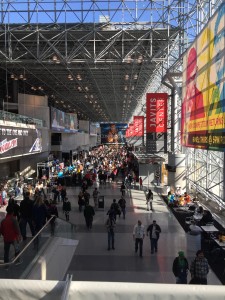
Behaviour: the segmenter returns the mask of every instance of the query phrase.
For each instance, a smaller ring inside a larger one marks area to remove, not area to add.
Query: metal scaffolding
[[[0,44],[1,90],[0,97],[6,111],[12,98],[10,85],[16,86],[19,92],[24,93],[44,94],[48,95],[50,104],[66,112],[77,112],[79,118],[94,121],[119,121],[126,122],[135,114],[142,114],[146,92],[168,91],[170,104],[175,101],[176,115],[173,120],[169,118],[169,132],[170,142],[167,148],[172,152],[177,153],[186,151],[187,155],[187,169],[186,174],[189,183],[199,189],[203,188],[207,195],[220,202],[224,197],[224,189],[223,180],[224,176],[223,153],[203,150],[182,149],[179,142],[180,135],[179,128],[180,124],[182,55],[198,34],[222,1],[198,0],[107,0],[101,1],[95,0],[48,0],[22,0],[8,1],[0,0]]]

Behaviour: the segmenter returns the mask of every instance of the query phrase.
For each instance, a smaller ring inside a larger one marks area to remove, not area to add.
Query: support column
[[[175,190],[177,186],[180,186],[182,190],[186,190],[186,183],[185,164],[185,158],[186,156],[187,155],[178,153],[180,154],[169,153],[168,156],[168,168],[167,166],[168,172],[168,185],[169,185],[171,189]]]

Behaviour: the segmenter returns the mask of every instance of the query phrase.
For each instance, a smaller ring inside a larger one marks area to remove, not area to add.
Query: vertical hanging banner
[[[163,133],[167,132],[167,104],[168,94],[166,93],[147,93],[146,98],[146,133],[159,133],[159,132]]]
[[[134,127],[133,123],[130,123],[129,126],[129,137],[134,137]]]
[[[135,116],[134,115],[133,120],[134,136],[136,137],[140,137],[144,135],[144,116]]]

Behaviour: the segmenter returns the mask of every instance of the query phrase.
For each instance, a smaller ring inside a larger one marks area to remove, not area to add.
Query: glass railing
[[[28,237],[26,241],[22,241],[19,246],[20,246],[20,252],[14,259],[14,248],[11,244],[10,253],[11,258],[9,263],[4,263],[4,261],[1,261],[0,266],[0,278],[4,278],[15,279],[25,278],[29,272],[37,262],[44,250],[47,249],[51,242],[54,237],[59,237],[71,239],[75,239],[75,225],[74,225],[59,218],[53,219],[56,217],[51,217],[46,223],[42,229],[33,237]],[[2,249],[4,248],[2,244]]]
[[[35,128],[36,127],[43,127],[43,121],[35,118],[25,116],[4,111],[0,110],[0,125],[10,126],[19,127]]]

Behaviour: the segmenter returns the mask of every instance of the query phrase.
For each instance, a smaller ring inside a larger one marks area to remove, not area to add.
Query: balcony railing
[[[0,125],[6,126],[21,127],[34,128],[39,127],[43,127],[43,121],[38,119],[25,116],[4,111],[0,110]]]

